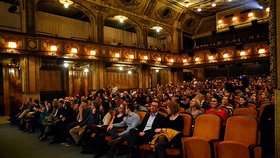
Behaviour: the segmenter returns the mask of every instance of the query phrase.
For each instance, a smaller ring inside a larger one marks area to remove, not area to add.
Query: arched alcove
[[[153,26],[148,29],[148,40],[147,38],[148,43],[148,47],[149,49],[165,51],[170,51],[171,45],[172,40],[169,32],[162,28],[158,26]]]
[[[104,43],[118,45],[116,44],[130,46],[135,46],[135,47],[139,46],[140,40],[140,34],[141,34],[140,30],[138,26],[135,22],[128,18],[124,16],[119,15],[116,15],[112,16],[108,16],[104,21]]]
[[[86,40],[93,39],[92,34],[93,31],[92,26],[95,20],[89,15],[85,14],[83,7],[78,4],[74,2],[74,4],[69,6],[68,8],[64,8],[63,4],[62,4],[57,1],[39,1],[37,4],[37,20],[36,18],[37,25],[36,30],[38,34],[44,34],[75,39]]]

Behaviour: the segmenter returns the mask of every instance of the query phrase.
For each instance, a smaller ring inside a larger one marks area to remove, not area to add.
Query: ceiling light
[[[50,50],[54,52],[55,51],[57,51],[57,46],[53,45],[51,45]]]
[[[91,50],[90,53],[90,55],[95,56],[96,55],[96,51],[95,50]]]
[[[89,71],[88,67],[87,69],[86,67],[84,70],[85,73],[88,73]]]
[[[11,48],[17,48],[17,43],[15,42],[9,41],[8,43],[8,47]]]
[[[119,70],[122,71],[123,69],[122,65],[121,67],[120,65]]]
[[[202,12],[200,11],[203,9],[199,8],[197,10],[198,12]]]
[[[212,3],[211,7],[212,5],[212,7],[216,7],[216,3]]]
[[[132,70],[131,72],[129,69],[128,74],[132,74]]]
[[[155,70],[157,74],[159,71],[158,69]]]
[[[270,7],[267,7],[266,10],[267,13],[271,12],[270,11]]]
[[[134,59],[134,55],[132,54],[130,54],[130,59]]]
[[[75,55],[78,51],[78,49],[76,48],[71,48],[71,53],[75,53]]]
[[[65,63],[63,64],[65,68],[68,68],[69,66],[69,64],[67,63]]]
[[[249,14],[248,12],[248,17],[250,17],[250,18],[254,16],[254,15],[251,11]]]
[[[240,54],[240,56],[245,56],[246,54],[246,52],[245,51],[241,51]]]
[[[228,0],[228,2],[231,2],[233,0]]]
[[[162,28],[163,27],[158,26],[155,26],[151,28],[156,30],[156,32],[160,32]]]
[[[59,0],[60,3],[64,5],[64,8],[68,8],[69,6],[73,4],[73,1],[69,0]]]
[[[115,53],[115,58],[119,58],[120,56],[120,54],[119,53]]]
[[[258,53],[260,54],[264,54],[266,50],[262,48],[263,49],[259,49]]]
[[[119,18],[120,23],[123,23],[124,22],[124,18],[122,17]]]
[[[215,58],[213,56],[209,56],[208,59],[209,60],[213,60]]]
[[[198,58],[197,56],[195,59],[196,62],[199,62],[200,60],[199,56]]]

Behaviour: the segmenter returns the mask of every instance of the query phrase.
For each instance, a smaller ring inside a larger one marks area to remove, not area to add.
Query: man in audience
[[[137,157],[137,155],[135,147],[136,144],[142,144],[151,142],[155,134],[155,129],[158,128],[162,128],[165,122],[165,118],[158,112],[159,108],[159,103],[155,101],[153,101],[150,108],[151,112],[146,114],[143,120],[140,125],[136,128],[135,129],[131,129],[130,132],[128,139],[128,141],[130,153],[131,154],[128,156],[132,158]]]
[[[128,139],[129,133],[130,130],[137,127],[141,122],[140,118],[138,114],[134,113],[134,105],[132,104],[128,104],[128,105],[126,108],[126,112],[127,116],[122,122],[114,124],[110,124],[107,129],[112,137],[113,137],[113,140],[108,143],[111,147],[111,148],[107,156],[107,158],[113,158],[114,155],[117,149],[117,146],[123,142]],[[117,130],[118,127],[127,127],[126,130],[120,133]]]

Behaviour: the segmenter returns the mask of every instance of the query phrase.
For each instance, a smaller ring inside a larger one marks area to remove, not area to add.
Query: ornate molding
[[[269,32],[270,50],[270,71],[272,83],[273,88],[276,88],[277,82],[277,55],[276,40],[277,36],[276,38],[276,0],[272,0],[268,1],[270,9],[269,24]]]

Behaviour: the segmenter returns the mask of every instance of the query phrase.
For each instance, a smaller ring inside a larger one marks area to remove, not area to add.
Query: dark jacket
[[[146,130],[145,133],[145,134],[149,134],[154,135],[155,133],[155,129],[158,128],[163,128],[164,126],[165,121],[166,123],[166,118],[165,118],[159,113],[157,113],[157,114],[152,125],[152,128],[150,130]],[[147,113],[144,118],[140,125],[139,125],[137,129],[140,131],[143,131],[144,130],[150,116],[150,113]]]

